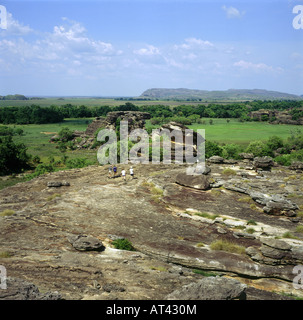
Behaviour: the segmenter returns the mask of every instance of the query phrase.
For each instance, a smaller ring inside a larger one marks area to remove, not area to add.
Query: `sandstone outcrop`
[[[250,112],[249,116],[253,119],[260,121],[269,121],[274,124],[283,124],[302,125],[303,123],[303,119],[302,117],[298,119],[293,119],[292,115],[290,114],[289,110],[279,111],[281,110],[271,110],[261,109],[259,110]]]
[[[253,166],[255,170],[259,169],[266,170],[272,170],[270,169],[274,166],[274,162],[272,158],[267,156],[263,156],[265,157],[255,157],[253,162]]]
[[[293,177],[293,171],[275,167],[261,176],[253,170],[248,170],[232,165],[236,175],[227,176],[222,173],[229,165],[224,163],[216,164],[211,163],[208,174],[184,177],[188,165],[141,164],[133,165],[137,179],[126,178],[126,183],[122,178],[108,179],[108,166],[97,166],[50,173],[0,191],[0,264],[6,267],[8,277],[21,279],[32,284],[42,292],[57,293],[48,296],[77,300],[84,299],[120,300],[133,299],[165,299],[174,292],[171,298],[177,298],[177,291],[184,293],[183,288],[188,287],[195,289],[188,291],[188,299],[206,298],[234,299],[242,297],[245,284],[246,299],[285,299],[281,292],[303,297],[302,291],[293,287],[294,266],[303,264],[303,237],[301,231],[302,217],[298,208],[303,205],[301,173]],[[210,288],[220,279],[225,280],[231,276],[240,282],[241,291],[236,281],[228,286],[233,294],[228,296],[228,289],[216,293]],[[116,239],[129,239],[137,251],[116,250],[111,243]],[[282,211],[267,215],[263,210],[270,201],[282,204]],[[71,183],[68,187],[49,187],[47,182],[65,182]],[[201,185],[201,178],[209,182],[210,188],[196,188],[196,178]],[[201,280],[211,283],[195,288],[194,284],[200,284]],[[212,277],[206,281],[205,271],[220,278]],[[298,215],[294,218],[284,213],[293,211]],[[128,173],[131,164],[124,166]],[[7,209],[14,214],[4,215]],[[118,164],[118,173],[123,169]]]
[[[101,117],[97,117],[91,124],[89,124],[85,132],[74,132],[75,139],[74,140],[77,148],[90,148],[94,146],[95,136],[99,129],[106,129],[104,128],[116,130],[117,122],[124,121],[128,121],[128,131],[130,132],[135,129],[144,129],[145,125],[145,121],[151,118],[150,114],[146,112],[132,111],[112,111],[114,112],[109,112],[105,118]]]

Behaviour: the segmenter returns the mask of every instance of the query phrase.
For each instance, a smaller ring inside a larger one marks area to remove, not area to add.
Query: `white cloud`
[[[57,52],[68,52],[76,54],[86,53],[97,54],[116,54],[112,44],[96,40],[90,39],[87,35],[87,31],[80,23],[63,18],[64,21],[68,21],[66,25],[55,26],[52,34],[49,34],[43,42],[48,46],[49,50]]]
[[[264,63],[254,63],[242,60],[239,61],[234,63],[233,66],[236,67],[237,67],[243,70],[248,70],[256,72],[268,72],[268,71],[272,72],[279,71],[277,72],[281,72],[284,70],[280,67],[275,68],[272,66],[270,66]]]
[[[245,11],[240,12],[237,8],[230,6],[231,7],[226,7],[225,5],[223,6],[222,7],[222,8],[225,12],[227,16],[227,18],[231,19],[234,18],[241,18],[245,13]]]
[[[214,46],[214,44],[208,41],[203,40],[195,38],[189,38],[185,39],[185,41],[186,42],[180,45],[175,45],[175,49],[183,49],[187,50],[196,49],[206,49],[213,48]]]
[[[147,45],[146,48],[143,48],[136,50],[133,51],[135,54],[143,56],[149,56],[158,55],[160,54],[160,50],[156,47],[151,45]]]
[[[98,74],[98,70],[103,68],[112,69],[111,60],[122,54],[122,50],[116,50],[111,43],[104,42],[99,40],[93,39],[88,36],[87,31],[80,23],[63,18],[63,22],[55,26],[52,32],[46,33],[35,33],[35,39],[22,37],[5,37],[0,43],[0,55],[6,62],[9,67],[9,72],[16,74],[24,72],[30,74],[46,72],[50,72],[54,74],[67,75],[76,77],[82,74],[91,73]],[[23,32],[27,31],[24,28]]]
[[[18,35],[20,36],[28,34],[34,31],[29,26],[25,26],[13,18],[12,14],[8,12],[7,13],[7,18],[6,16],[7,22],[7,28],[3,31],[0,34],[4,36],[13,35]]]

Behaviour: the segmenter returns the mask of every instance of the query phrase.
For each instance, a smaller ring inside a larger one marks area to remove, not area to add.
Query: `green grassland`
[[[252,141],[259,140],[266,140],[270,137],[275,136],[281,137],[283,140],[288,138],[291,134],[291,133],[301,129],[303,127],[297,125],[275,124],[271,124],[264,122],[241,122],[237,119],[230,119],[229,123],[224,119],[213,119],[213,124],[209,124],[209,119],[204,119],[206,124],[194,124],[188,127],[195,131],[198,129],[205,129],[205,138],[211,141],[215,141],[219,143],[224,143],[229,144],[234,143],[238,144],[247,145]]]
[[[209,119],[205,119],[205,124],[194,124],[188,127],[194,130],[201,129],[205,129],[205,138],[210,141],[215,141],[221,144],[233,143],[247,145],[252,141],[259,140],[266,140],[270,137],[277,136],[285,140],[296,130],[300,130],[300,126],[290,125],[274,125],[263,122],[241,122],[236,119],[230,119],[229,123],[224,119],[213,119],[213,124],[209,124]],[[15,129],[20,128],[24,130],[24,135],[14,137],[14,141],[23,143],[27,146],[29,154],[40,156],[42,162],[46,162],[48,158],[52,156],[56,159],[60,158],[63,154],[56,148],[57,144],[49,142],[50,138],[57,133],[64,127],[67,127],[71,130],[75,130],[84,131],[93,118],[84,118],[80,119],[66,119],[64,122],[52,124],[42,124],[38,125],[34,124],[24,125],[10,125]],[[69,158],[79,157],[86,157],[91,160],[96,158],[96,151],[92,150],[76,150],[65,153]],[[147,120],[147,126],[153,128],[159,127],[153,126]]]
[[[34,104],[43,107],[48,107],[52,105],[56,106],[60,106],[70,104],[77,106],[85,105],[90,107],[107,106],[113,107],[123,105],[129,100],[117,100],[113,98],[75,98],[59,98],[53,97],[55,98],[34,99],[24,100],[0,100],[0,107],[7,107],[14,106],[18,107],[23,106],[30,106]],[[147,105],[161,105],[172,106],[185,105],[208,104],[203,102],[193,101],[185,101],[163,100],[134,100],[132,99],[128,101],[138,106]]]
[[[83,118],[81,119],[66,119],[63,123],[47,124],[43,124],[35,125],[37,124],[21,125],[11,125],[14,129],[21,128],[25,133],[21,136],[15,136],[13,141],[20,143],[24,143],[28,149],[28,153],[34,156],[39,156],[42,162],[47,162],[50,157],[54,157],[55,161],[62,157],[62,153],[55,147],[58,146],[54,143],[50,143],[50,138],[60,131],[62,128],[67,127],[71,130],[85,131],[88,125],[93,119],[91,118]],[[69,151],[65,154],[70,158],[85,157],[90,160],[97,160],[96,153],[94,150],[76,150],[74,151]]]
[[[92,106],[102,106],[106,105],[111,106],[117,106],[124,103],[123,101],[118,101],[113,99],[83,98],[57,98],[52,98],[39,99],[19,100],[0,100],[0,107],[13,106],[30,106],[34,104],[43,107],[48,107],[52,105],[56,106],[60,106],[64,105],[69,104],[80,106],[81,105]]]

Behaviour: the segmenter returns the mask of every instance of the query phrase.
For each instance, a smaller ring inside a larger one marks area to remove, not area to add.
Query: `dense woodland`
[[[132,103],[128,102],[122,105],[114,107],[106,106],[91,107],[82,105],[78,106],[70,104],[59,106],[42,107],[34,104],[30,106],[18,107],[0,107],[0,123],[5,124],[40,124],[61,122],[66,118],[82,118],[106,116],[109,111],[140,111],[149,112],[154,120],[154,124],[157,124],[173,120],[187,125],[198,121],[202,118],[237,118],[243,121],[252,121],[248,114],[252,111],[256,111],[261,109],[276,110],[287,110],[291,109],[290,113],[295,120],[303,116],[303,101],[282,100],[284,101],[251,101],[251,102],[220,104],[213,103],[209,104],[189,105],[182,105],[174,107],[163,105],[149,105],[137,106]]]

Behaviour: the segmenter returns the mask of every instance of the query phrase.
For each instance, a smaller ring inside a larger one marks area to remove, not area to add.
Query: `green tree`
[[[29,163],[31,158],[31,156],[27,154],[27,149],[25,145],[20,143],[21,144],[15,144],[11,136],[5,137],[0,137],[0,175],[5,175],[15,173],[19,173],[26,169],[30,167]]]

